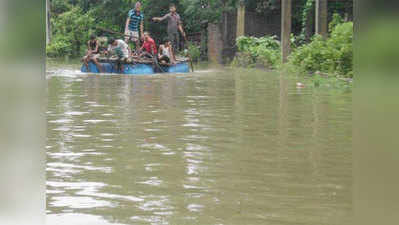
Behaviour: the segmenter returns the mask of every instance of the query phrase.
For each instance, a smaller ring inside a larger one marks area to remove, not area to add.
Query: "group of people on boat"
[[[149,33],[144,31],[144,15],[141,10],[141,2],[136,2],[133,9],[128,12],[128,16],[126,22],[124,35],[125,39],[108,38],[108,48],[100,50],[100,43],[98,39],[95,35],[91,35],[87,44],[88,50],[86,54],[83,58],[83,61],[89,71],[88,64],[90,61],[96,64],[97,68],[102,72],[102,67],[98,59],[102,53],[106,56],[116,56],[121,63],[129,59],[134,60],[144,58],[151,59],[156,63],[160,63],[164,65],[172,65],[176,64],[176,58],[175,53],[177,50],[180,43],[179,31],[186,40],[186,35],[183,28],[182,21],[178,13],[177,14],[175,4],[170,4],[169,9],[170,12],[162,17],[155,17],[151,19],[155,22],[158,22],[166,20],[168,21],[167,30],[168,36],[158,48],[154,40]],[[135,48],[133,51],[129,46],[129,42],[133,42],[135,44]]]

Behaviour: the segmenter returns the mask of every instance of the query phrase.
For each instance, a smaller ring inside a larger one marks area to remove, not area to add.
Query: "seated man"
[[[143,52],[139,55],[142,57],[144,56],[149,58],[153,58],[157,56],[157,48],[155,42],[150,36],[148,32],[144,32],[144,41],[143,45],[140,49],[140,52]]]
[[[125,62],[128,58],[130,54],[130,49],[128,45],[122,40],[118,39],[110,38],[109,43],[108,49],[105,53],[107,56],[109,53],[114,54],[118,57],[118,68],[121,73],[123,70],[123,66],[122,62]]]
[[[96,65],[101,73],[102,69],[102,67],[100,63],[99,63],[97,59],[99,56],[99,42],[94,34],[93,33],[90,37],[90,39],[87,43],[88,50],[87,50],[86,54],[83,58],[83,61],[88,71],[89,71],[88,63],[91,61],[93,61]]]
[[[175,63],[176,65],[176,59],[174,54],[172,45],[171,41],[167,38],[166,38],[163,45],[160,45],[159,50],[158,59],[161,64],[165,64],[165,65],[170,63],[174,65]]]

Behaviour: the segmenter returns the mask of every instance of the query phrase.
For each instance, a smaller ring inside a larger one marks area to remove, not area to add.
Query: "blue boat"
[[[129,74],[136,75],[143,75],[159,73],[186,73],[190,72],[190,68],[188,62],[189,61],[180,61],[174,65],[164,65],[154,66],[154,64],[150,62],[142,63],[144,62],[136,63],[126,63],[122,64],[123,71],[121,71],[117,62],[113,61],[103,62],[99,61],[102,66],[103,73]],[[88,73],[100,73],[100,71],[97,67],[93,62],[89,62],[88,68],[83,64],[81,68],[81,72]]]

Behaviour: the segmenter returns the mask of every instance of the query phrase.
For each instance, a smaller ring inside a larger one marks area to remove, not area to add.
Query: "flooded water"
[[[54,225],[164,224],[245,225],[259,224],[274,225],[340,225],[351,224],[352,210],[352,110],[352,99],[350,91],[308,87],[298,88],[294,80],[282,79],[277,74],[253,70],[202,71],[193,74],[136,76],[114,75],[83,75],[70,70],[55,70],[47,76],[47,161],[46,165],[47,183],[47,224]]]

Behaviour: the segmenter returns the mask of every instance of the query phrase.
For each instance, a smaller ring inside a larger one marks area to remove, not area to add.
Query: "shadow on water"
[[[298,224],[317,225],[324,224],[337,225],[350,224],[352,204],[351,199],[352,174],[351,153],[352,132],[351,93],[335,92],[325,89],[297,88],[294,81],[282,78],[273,73],[254,70],[204,70],[191,74],[136,76],[116,75],[110,76],[88,75],[54,70],[47,80],[48,97],[47,120],[47,219],[50,224],[243,224]]]

